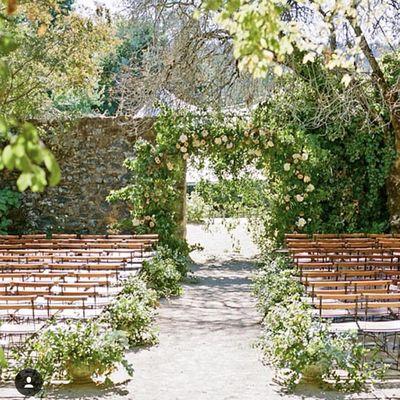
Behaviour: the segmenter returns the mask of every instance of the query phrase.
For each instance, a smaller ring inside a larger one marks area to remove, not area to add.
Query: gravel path
[[[254,305],[249,293],[249,274],[252,266],[247,263],[227,263],[197,266],[196,274],[199,278],[199,283],[195,285],[185,286],[185,294],[182,298],[173,300],[161,308],[159,320],[160,328],[160,345],[150,351],[137,353],[134,358],[137,369],[132,388],[133,398],[139,400],[160,400],[213,399],[217,400],[230,399],[247,400],[271,398],[269,389],[267,371],[258,359],[258,352],[251,347],[259,332],[258,316],[254,309]]]
[[[193,269],[197,279],[196,283],[185,285],[185,293],[182,297],[165,302],[160,309],[158,322],[160,327],[160,344],[155,348],[135,354],[133,360],[137,368],[132,387],[133,399],[140,400],[205,400],[242,399],[240,400],[269,399],[271,391],[268,385],[267,371],[260,362],[258,352],[252,346],[259,334],[259,317],[254,307],[254,300],[250,294],[250,276],[254,265],[248,261],[229,261],[233,258],[242,259],[244,255],[254,255],[256,250],[246,234],[241,235],[240,251],[237,245],[238,232],[245,233],[242,223],[236,230],[233,240],[218,222],[210,231],[205,231],[202,226],[192,225],[188,227],[188,238],[192,244],[199,243],[204,247],[204,251],[194,253],[193,258],[198,262]]]

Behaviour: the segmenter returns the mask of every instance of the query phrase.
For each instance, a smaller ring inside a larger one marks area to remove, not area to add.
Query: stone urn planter
[[[317,383],[321,381],[322,370],[322,366],[318,364],[308,366],[303,372],[302,375],[302,381],[305,383]]]
[[[104,369],[97,363],[88,364],[81,362],[70,362],[67,366],[68,373],[74,383],[82,384],[89,383],[93,383],[92,377],[95,372],[103,371]]]

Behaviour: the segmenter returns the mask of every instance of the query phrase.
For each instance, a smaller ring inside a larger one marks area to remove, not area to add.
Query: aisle
[[[245,400],[281,398],[273,395],[273,391],[266,383],[272,380],[268,375],[268,370],[260,363],[258,351],[251,347],[256,340],[260,330],[258,323],[259,319],[251,297],[249,276],[253,265],[247,262],[225,262],[220,264],[204,264],[196,267],[196,274],[199,278],[199,284],[185,286],[185,295],[161,307],[159,319],[160,329],[160,345],[149,350],[139,352],[133,356],[132,360],[136,366],[136,374],[128,389],[134,400],[185,400],[189,399],[204,400],[240,399]]]
[[[194,283],[184,285],[185,293],[182,297],[162,302],[157,320],[160,329],[159,344],[148,349],[140,349],[127,355],[135,370],[133,379],[108,388],[101,387],[72,385],[51,391],[46,398],[50,399],[155,400],[299,400],[400,399],[399,389],[376,390],[371,393],[348,395],[322,391],[314,386],[304,386],[292,395],[284,395],[274,383],[272,370],[262,364],[260,352],[253,346],[260,334],[259,316],[255,308],[254,299],[251,295],[251,277],[255,266],[251,258],[256,256],[256,248],[249,238],[244,220],[236,230],[234,242],[220,221],[216,221],[216,230],[206,231],[203,226],[193,225],[188,227],[188,237],[191,244],[198,243],[204,246],[204,251],[193,254],[196,263],[194,271],[198,280]],[[236,241],[241,242],[238,249]],[[123,381],[125,376],[118,376]]]

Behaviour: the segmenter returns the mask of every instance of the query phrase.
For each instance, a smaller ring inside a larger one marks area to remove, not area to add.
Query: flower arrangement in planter
[[[154,291],[148,289],[151,294],[143,296],[139,293],[123,293],[109,305],[101,320],[108,324],[114,329],[125,332],[130,346],[151,345],[157,343],[157,335],[154,326],[155,313],[154,306],[154,300],[153,295]]]
[[[329,323],[314,317],[310,306],[304,299],[301,286],[295,279],[296,271],[283,256],[270,257],[265,261],[255,279],[254,292],[258,299],[258,306],[264,317],[263,334],[259,344],[263,352],[265,361],[276,369],[277,377],[281,384],[288,390],[293,390],[299,382],[316,383],[344,391],[360,391],[370,379],[379,379],[385,371],[374,353],[364,347],[357,337],[357,332],[352,332],[333,334],[329,331]]]
[[[186,268],[186,258],[183,256],[179,256],[179,252],[176,250],[177,254],[173,254],[170,250],[159,246],[157,253],[152,259],[144,262],[140,274],[149,288],[154,289],[160,297],[165,297],[178,296],[182,294],[183,290],[181,283],[183,276],[180,270]]]
[[[123,287],[120,295],[134,295],[142,302],[147,306],[155,308],[158,304],[158,296],[156,291],[152,289],[148,288],[146,282],[140,277],[136,275],[130,275],[123,283]]]
[[[97,322],[74,322],[70,321],[62,325],[53,325],[26,341],[23,347],[14,350],[15,368],[19,370],[23,368],[33,368],[40,372],[44,380],[48,384],[55,380],[66,380],[76,383],[83,383],[92,382],[95,378],[108,376],[117,368],[117,364],[122,364],[130,375],[134,371],[125,358],[124,351],[129,348],[126,334],[120,331],[108,330]]]

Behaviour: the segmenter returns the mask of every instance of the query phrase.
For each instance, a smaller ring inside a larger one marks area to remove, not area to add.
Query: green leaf
[[[3,60],[0,60],[0,85],[4,84],[4,82],[8,79],[10,75],[10,71],[7,62]]]
[[[18,46],[16,42],[11,35],[7,34],[3,34],[1,35],[0,36],[0,56],[5,56],[15,50]]]
[[[23,172],[19,177],[17,180],[17,186],[20,191],[25,191],[32,183],[32,179],[33,175],[32,174],[27,172]]]
[[[0,350],[0,368],[6,368],[8,364],[5,356],[4,351],[1,347]]]
[[[49,182],[49,186],[54,186],[58,184],[61,178],[61,171],[57,162],[54,156],[50,151],[46,151],[44,155],[44,162],[46,167],[50,173]]]
[[[23,144],[21,143],[17,143],[17,144],[13,146],[12,150],[16,157],[20,158],[24,156],[25,154],[25,149]]]
[[[15,165],[15,156],[12,149],[11,145],[7,145],[3,150],[2,155],[2,160],[7,169],[12,170],[14,169]]]
[[[0,117],[0,137],[5,137],[8,131],[8,127],[4,119]]]

